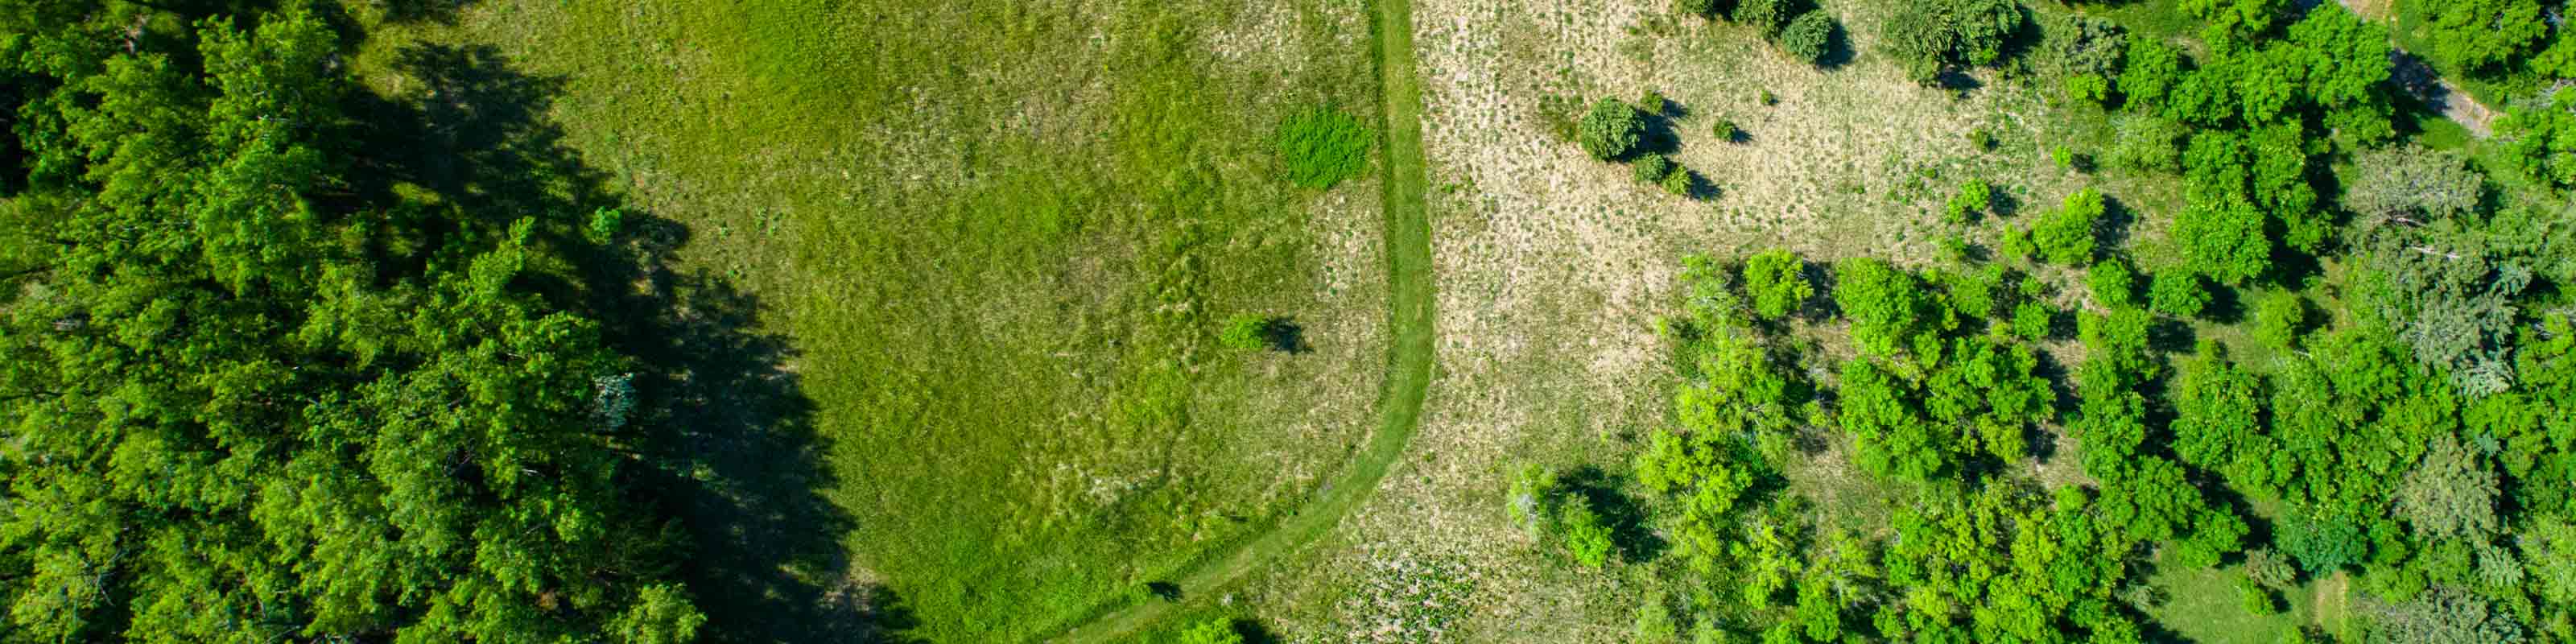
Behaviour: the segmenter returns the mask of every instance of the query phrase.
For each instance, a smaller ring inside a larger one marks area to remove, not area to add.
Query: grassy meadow
[[[1367,146],[1353,159],[1351,125],[1378,123],[1364,4],[1237,0],[1181,5],[1139,1],[791,2],[485,0],[426,15],[359,1],[349,9],[370,35],[357,69],[378,93],[439,99],[447,89],[406,72],[426,51],[479,61],[531,78],[551,128],[633,204],[685,226],[684,265],[744,283],[767,325],[791,338],[788,370],[805,400],[765,402],[804,408],[822,466],[801,474],[765,447],[713,441],[693,472],[713,492],[687,513],[702,550],[698,588],[723,640],[804,640],[887,627],[926,641],[1012,641],[1144,592],[1145,584],[1277,521],[1365,440],[1387,350],[1374,173],[1316,188],[1377,161]],[[1215,327],[1237,312],[1284,316],[1295,353],[1219,348]],[[1326,162],[1283,160],[1280,129],[1293,116],[1334,126],[1292,148],[1328,152]],[[762,500],[818,494],[836,511],[819,520],[780,521]],[[802,551],[790,561],[754,551]]]

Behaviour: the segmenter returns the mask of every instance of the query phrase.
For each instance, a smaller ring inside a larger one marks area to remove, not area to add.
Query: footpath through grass
[[[1255,569],[1276,563],[1332,529],[1341,518],[1369,498],[1419,427],[1433,360],[1434,304],[1429,225],[1425,203],[1426,174],[1421,125],[1423,104],[1412,44],[1411,10],[1408,0],[1375,0],[1372,34],[1383,99],[1384,165],[1383,240],[1388,266],[1390,324],[1394,337],[1379,408],[1380,422],[1365,449],[1337,476],[1268,533],[1203,562],[1170,580],[1183,593],[1181,601],[1130,602],[1073,629],[1057,640],[1076,642],[1128,641],[1167,618],[1186,614],[1190,605],[1210,602]]]

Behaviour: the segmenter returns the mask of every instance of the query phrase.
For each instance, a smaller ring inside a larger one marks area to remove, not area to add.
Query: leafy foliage
[[[1636,109],[1615,99],[1605,98],[1595,102],[1579,123],[1578,140],[1582,148],[1593,157],[1606,160],[1623,157],[1634,151],[1642,140],[1644,128],[1643,120]]]
[[[601,324],[547,298],[537,285],[603,218],[499,219],[349,190],[357,87],[340,61],[343,39],[324,18],[298,9],[187,19],[153,3],[52,3],[12,9],[5,67],[29,98],[15,125],[31,171],[12,207],[35,214],[46,271],[0,307],[0,417],[10,421],[0,448],[0,593],[9,605],[8,641],[465,641],[689,641],[705,620],[673,573],[677,533],[634,490],[646,473],[629,456],[642,438],[623,432],[630,359],[612,349]]]
[[[2543,4],[2535,0],[2465,0],[2456,2],[2423,3],[2420,9],[2427,14],[2421,24],[2424,38],[2431,46],[2429,52],[2437,62],[2456,68],[2473,71],[2490,70],[2526,53],[2543,42],[2551,27],[2543,18]]]
[[[2187,318],[2199,315],[2209,302],[2210,295],[2200,282],[2200,276],[2195,272],[2177,267],[2169,267],[2153,272],[2149,289],[2149,305],[2151,309],[2169,315]]]
[[[2095,263],[2087,272],[2087,284],[2096,302],[2107,308],[2118,309],[2136,306],[2136,275],[2125,262],[2115,258]]]
[[[2539,181],[2563,189],[2576,187],[2576,89],[2561,89],[2539,105],[2513,107],[2496,126],[2499,137],[2507,140],[2506,153],[2523,173]]]
[[[1837,25],[1831,16],[1820,10],[1809,10],[1788,22],[1780,34],[1780,43],[1783,49],[1798,59],[1812,63],[1822,63],[1829,50]]]
[[[1815,294],[1813,287],[1805,275],[1805,263],[1788,250],[1775,248],[1748,257],[1742,271],[1743,284],[1752,302],[1753,313],[1764,319],[1780,319],[1793,313]]]
[[[1892,12],[1883,30],[1883,48],[1906,69],[1909,76],[1919,82],[1928,82],[1944,71],[1961,67],[1994,65],[2001,60],[2011,36],[2024,27],[2023,9],[2011,0],[1909,0],[1908,4]]]
[[[1951,328],[1957,323],[1947,307],[1932,296],[1916,277],[1882,260],[1871,258],[1856,258],[1837,263],[1834,296],[1836,304],[1852,322],[1852,336],[1866,352],[1889,356],[1905,348],[1924,341],[1931,334]]]
[[[2479,206],[2483,189],[2483,177],[2468,166],[2464,157],[2415,146],[2393,146],[2360,154],[2354,160],[2354,176],[2348,181],[2340,203],[2372,225],[2416,226],[2467,215]]]
[[[2071,194],[2064,199],[2060,209],[2048,214],[2031,229],[2031,236],[2041,256],[2051,263],[2082,266],[2090,263],[2094,258],[2098,222],[2105,212],[2105,200],[2098,191],[2087,188]]]
[[[1199,623],[1183,631],[1179,638],[1180,644],[1242,644],[1245,640],[1232,626],[1231,620],[1220,618],[1213,618]]]

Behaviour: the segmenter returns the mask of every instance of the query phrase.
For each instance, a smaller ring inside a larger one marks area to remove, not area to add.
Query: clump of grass
[[[1373,143],[1373,133],[1355,117],[1343,112],[1327,108],[1315,108],[1290,116],[1283,124],[1278,135],[1278,150],[1285,167],[1288,180],[1297,185],[1320,189],[1327,188],[1359,174],[1365,165],[1367,152]]]

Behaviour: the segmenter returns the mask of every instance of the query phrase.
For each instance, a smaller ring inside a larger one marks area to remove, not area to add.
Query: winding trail
[[[1124,642],[1197,603],[1211,600],[1251,572],[1278,561],[1323,535],[1371,496],[1419,426],[1433,361],[1434,307],[1429,229],[1425,201],[1426,172],[1422,141],[1422,98],[1413,47],[1409,0],[1373,0],[1372,34],[1382,93],[1383,171],[1383,244],[1387,262],[1391,341],[1388,374],[1381,391],[1379,425],[1355,460],[1271,530],[1222,553],[1213,554],[1166,580],[1182,589],[1183,602],[1149,601],[1111,608],[1043,642]]]

